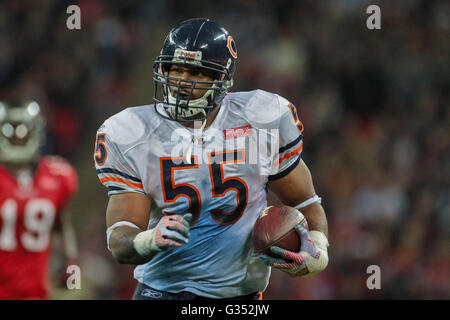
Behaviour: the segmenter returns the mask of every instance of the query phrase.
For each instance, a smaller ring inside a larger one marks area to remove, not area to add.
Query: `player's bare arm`
[[[163,216],[154,228],[147,230],[150,215],[151,203],[148,197],[139,193],[124,193],[112,195],[109,199],[106,216],[108,230],[112,230],[108,234],[110,249],[114,257],[119,263],[126,264],[142,264],[151,260],[158,252],[182,245],[188,241],[189,233],[189,224],[192,217],[191,214]]]
[[[109,241],[110,249],[113,256],[119,263],[128,264],[141,264],[151,259],[151,256],[145,258],[138,254],[133,245],[133,240],[139,232],[146,230],[149,220],[150,206],[150,200],[142,193],[125,193],[112,195],[109,199],[106,215],[106,224],[108,228],[121,221],[127,221],[135,225],[140,228],[123,225],[119,226],[112,231]]]
[[[72,263],[76,261],[78,257],[78,249],[76,237],[74,227],[73,229],[72,219],[70,211],[66,210],[62,212],[55,224],[55,231],[59,233],[61,236],[65,258],[68,263]]]
[[[301,205],[301,211],[308,223],[309,231],[304,228],[299,224],[295,228],[301,240],[301,247],[300,252],[292,252],[276,247],[272,247],[271,251],[280,256],[280,259],[272,258],[265,256],[261,257],[267,264],[286,272],[295,276],[311,275],[320,272],[325,269],[328,263],[328,255],[327,251],[328,243],[328,229],[326,215],[316,196],[310,171],[304,162],[300,161],[299,165],[286,176],[277,180],[269,182],[268,186],[280,199],[285,204],[297,208]]]
[[[313,183],[312,177],[309,169],[302,159],[296,168],[284,177],[277,180],[270,181],[268,184],[269,189],[276,194],[284,204],[294,207],[307,200],[312,198],[316,194]],[[301,209],[301,213],[305,216],[310,230],[316,230],[324,233],[328,238],[328,229],[326,216],[322,206],[319,202],[315,202]]]

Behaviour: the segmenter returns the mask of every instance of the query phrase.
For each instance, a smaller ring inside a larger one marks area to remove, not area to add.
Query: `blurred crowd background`
[[[168,32],[181,21],[195,17],[207,17],[224,26],[235,38],[239,56],[233,91],[262,89],[285,96],[296,105],[305,128],[303,158],[312,171],[317,193],[322,197],[329,223],[330,263],[325,271],[315,276],[295,279],[275,270],[264,298],[271,299],[450,299],[450,204],[449,189],[450,173],[449,24],[450,2],[443,0],[367,1],[361,0],[327,0],[315,1],[269,0],[187,1],[155,0],[149,1],[101,0],[60,1],[42,0],[0,1],[0,99],[13,96],[36,99],[44,109],[48,120],[47,153],[59,154],[72,162],[79,172],[80,188],[70,207],[79,244],[79,263],[82,274],[82,290],[54,289],[53,299],[129,299],[134,289],[133,266],[117,265],[106,248],[105,227],[106,190],[97,179],[92,158],[96,130],[105,119],[129,106],[151,104],[153,95],[152,64]],[[81,8],[81,30],[68,30],[66,8],[74,3]],[[381,8],[381,30],[368,30],[366,8],[373,3]],[[369,290],[366,285],[369,265],[379,265],[381,272],[381,290]]]

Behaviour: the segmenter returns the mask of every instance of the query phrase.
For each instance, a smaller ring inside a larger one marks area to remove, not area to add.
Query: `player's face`
[[[181,80],[180,85],[188,86],[192,86],[192,81],[213,81],[214,79],[212,73],[202,69],[194,66],[182,65],[172,65],[169,71],[169,77],[171,77],[186,80],[185,82]],[[189,88],[181,88],[179,89],[175,86],[169,86],[172,96],[176,97],[178,93],[178,90],[180,90],[180,94],[186,96],[186,101],[189,97],[190,90]],[[200,98],[205,94],[207,90],[197,89],[193,89],[191,98],[189,99],[194,100]],[[212,85],[197,83],[196,88],[200,87],[208,89]],[[169,84],[170,82],[177,86],[177,80],[169,80]]]

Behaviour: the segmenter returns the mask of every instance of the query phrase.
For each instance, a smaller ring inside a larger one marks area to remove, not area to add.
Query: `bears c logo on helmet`
[[[231,54],[236,60],[237,58],[237,51],[236,46],[234,40],[232,36],[228,36],[227,43],[227,47]]]

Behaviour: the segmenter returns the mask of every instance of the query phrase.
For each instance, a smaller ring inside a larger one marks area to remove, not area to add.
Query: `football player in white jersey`
[[[313,274],[322,271],[328,263],[327,220],[319,198],[315,192],[310,172],[300,156],[303,146],[303,128],[294,105],[278,95],[260,90],[231,93],[227,91],[232,87],[237,51],[233,38],[224,28],[207,19],[191,19],[180,24],[170,32],[154,65],[155,96],[153,105],[128,108],[106,120],[97,133],[94,160],[100,181],[107,187],[109,198],[106,215],[108,249],[119,263],[137,265],[134,275],[138,282],[133,299],[259,299],[267,287],[272,267],[297,276]],[[296,227],[303,244],[300,252],[291,252],[275,247],[271,248],[278,258],[254,253],[251,236],[254,225],[259,215],[267,205],[267,187],[271,190],[287,205],[298,208],[308,221],[309,231],[300,226]]]

